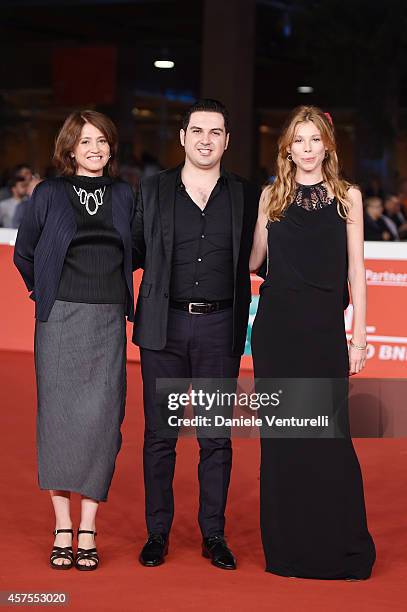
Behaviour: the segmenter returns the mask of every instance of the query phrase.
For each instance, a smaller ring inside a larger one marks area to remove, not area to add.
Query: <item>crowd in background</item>
[[[399,194],[389,194],[383,198],[376,196],[371,196],[364,199],[364,215],[365,219],[364,226],[364,234],[365,240],[376,241],[390,241],[407,240],[407,220],[406,207],[402,205],[402,201]]]
[[[372,241],[394,241],[407,240],[407,180],[401,181],[399,190],[385,194],[379,180],[375,177],[366,187],[363,191],[364,213],[365,220],[364,225],[365,240]],[[11,228],[18,228],[28,202],[35,187],[42,179],[28,164],[21,163],[5,176],[0,184],[0,227]],[[133,160],[120,166],[120,177],[131,185],[135,192],[141,179],[161,170],[159,162],[145,151],[139,160]],[[52,173],[51,169],[46,178]]]
[[[26,207],[29,203],[29,199],[35,187],[41,180],[39,176],[33,172],[32,168],[27,164],[23,163],[15,167],[0,187],[0,227],[11,228],[18,228]]]
[[[407,240],[407,180],[402,180],[397,191],[385,193],[380,183],[379,179],[375,178],[366,187],[363,191],[364,213],[364,228],[365,240],[374,241],[392,241]]]

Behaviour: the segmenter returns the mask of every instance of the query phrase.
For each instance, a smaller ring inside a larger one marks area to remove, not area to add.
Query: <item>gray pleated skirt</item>
[[[47,322],[36,321],[35,336],[35,358],[38,407],[37,420],[38,475],[40,488],[77,492],[87,497],[100,501],[106,501],[114,471],[116,458],[121,446],[120,427],[124,417],[126,390],[126,333],[124,309],[123,304],[92,304],[57,301],[54,305]]]

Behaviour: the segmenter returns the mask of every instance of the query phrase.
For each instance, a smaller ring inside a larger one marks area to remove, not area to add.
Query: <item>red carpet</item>
[[[197,446],[194,439],[182,439],[179,444],[175,487],[176,499],[176,514],[167,562],[159,568],[143,568],[137,561],[138,552],[145,538],[142,474],[142,441],[143,423],[139,366],[131,363],[128,368],[128,399],[122,447],[108,503],[101,505],[98,521],[98,546],[101,558],[100,570],[91,573],[57,572],[48,568],[48,557],[52,543],[53,518],[48,493],[38,491],[36,477],[35,423],[35,382],[32,355],[23,353],[0,353],[1,424],[3,456],[1,478],[2,501],[0,513],[1,537],[1,590],[23,592],[67,592],[70,597],[69,610],[130,611],[220,610],[225,611],[277,610],[337,612],[407,610],[407,440],[356,440],[356,447],[364,475],[369,525],[377,547],[378,558],[371,580],[358,583],[291,579],[265,574],[258,525],[258,440],[235,439],[234,444],[234,463],[228,509],[227,532],[228,540],[238,559],[239,567],[236,572],[226,572],[213,567],[200,556],[200,536],[197,524]],[[74,520],[77,527],[78,496],[74,500]]]

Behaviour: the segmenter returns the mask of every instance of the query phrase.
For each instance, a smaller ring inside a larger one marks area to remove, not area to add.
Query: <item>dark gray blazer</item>
[[[141,347],[154,350],[161,350],[166,346],[169,303],[169,292],[174,233],[174,214],[176,183],[180,166],[149,177],[141,181],[137,197],[135,214],[132,231],[133,255],[133,267],[144,269],[136,309],[133,342]],[[257,216],[260,191],[258,187],[242,178],[226,172],[225,176],[232,206],[232,227],[234,286],[233,311],[233,342],[231,349],[233,354],[241,355],[244,349],[251,296],[249,265],[249,259]]]
[[[14,262],[22,276],[28,289],[32,292],[30,297],[35,301],[36,318],[46,322],[56,298],[63,265],[68,248],[77,230],[74,212],[62,178],[44,180],[35,189],[25,211],[17,236],[14,253]],[[122,238],[124,255],[123,260],[124,274],[127,286],[127,297],[125,307],[125,312],[131,322],[134,318],[134,309],[131,238],[131,227],[135,206],[135,199],[129,184],[116,180],[112,185],[112,209],[113,225]]]

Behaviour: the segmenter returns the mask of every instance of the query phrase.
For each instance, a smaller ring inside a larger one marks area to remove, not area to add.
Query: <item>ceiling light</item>
[[[163,69],[170,69],[174,68],[175,64],[174,61],[168,60],[156,60],[154,61],[154,65],[156,68]]]
[[[309,86],[300,86],[297,88],[297,92],[299,93],[308,94],[313,93],[314,90],[313,87]]]

